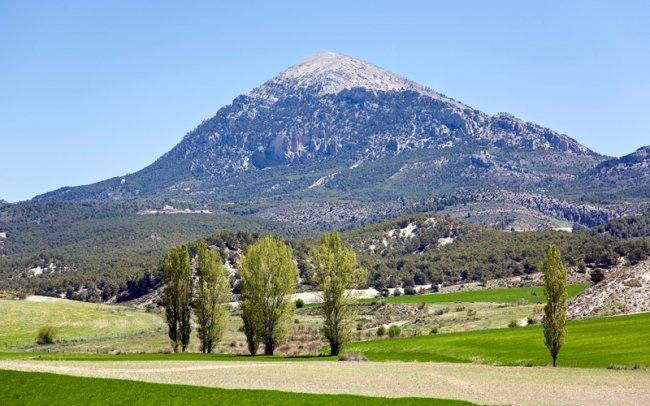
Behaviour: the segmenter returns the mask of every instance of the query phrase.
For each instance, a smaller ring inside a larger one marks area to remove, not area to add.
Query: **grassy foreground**
[[[550,358],[544,343],[541,325],[525,327],[500,329],[370,341],[352,343],[347,347],[346,351],[362,351],[369,360],[381,361],[388,360],[455,362],[475,362],[504,365],[531,365],[540,366],[549,364]],[[650,312],[632,315],[590,319],[568,322],[566,342],[559,355],[558,362],[559,366],[583,367],[607,367],[612,364],[631,366],[637,364],[650,365]]]
[[[27,405],[156,405],[167,404],[190,405],[256,405],[260,404],[273,405],[374,405],[380,404],[401,405],[469,405],[469,402],[450,400],[415,398],[398,398],[394,399],[345,395],[308,394],[260,390],[241,390],[210,388],[181,385],[148,383],[123,380],[77,377],[45,373],[23,372],[0,370],[0,402],[4,404]]]
[[[396,297],[392,296],[384,299],[361,299],[359,303],[366,304],[382,300],[388,303],[444,303],[448,302],[455,303],[487,302],[500,303],[516,303],[522,299],[530,303],[544,302],[544,288],[540,286],[534,287],[502,288],[479,290],[444,293],[438,293],[419,295],[403,295]],[[567,293],[570,298],[576,296],[588,287],[588,284],[576,284],[567,286]]]
[[[38,330],[44,326],[49,325],[54,327],[57,335],[57,340],[64,342],[73,342],[79,340],[93,340],[122,337],[130,337],[147,332],[163,331],[165,325],[163,319],[157,315],[124,307],[73,301],[53,298],[44,298],[43,301],[17,300],[0,300],[0,322],[3,327],[0,331],[0,349],[18,350],[33,347]]]

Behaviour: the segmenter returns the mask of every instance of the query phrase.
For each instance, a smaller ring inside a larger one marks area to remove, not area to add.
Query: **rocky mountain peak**
[[[644,146],[639,148],[634,152],[626,156],[629,157],[633,157],[638,159],[639,160],[646,160],[650,159],[650,145],[646,146]]]
[[[334,52],[322,52],[313,55],[299,63],[290,67],[249,94],[253,98],[259,98],[274,101],[298,89],[308,89],[315,90],[319,96],[338,93],[355,88],[362,88],[373,91],[380,92],[401,91],[408,90],[451,103],[457,107],[466,107],[459,103],[434,91],[366,61]]]

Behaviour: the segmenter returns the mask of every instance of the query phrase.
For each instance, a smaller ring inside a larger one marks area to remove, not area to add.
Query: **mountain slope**
[[[622,265],[606,271],[604,280],[592,286],[575,298],[569,303],[568,310],[570,317],[576,318],[645,312],[650,311],[650,261],[645,261],[632,265]]]
[[[613,158],[602,162],[579,178],[579,181],[584,183],[594,190],[603,190],[610,194],[622,195],[634,198],[648,198],[650,195],[650,146],[646,146],[638,149],[634,152],[619,158]]]

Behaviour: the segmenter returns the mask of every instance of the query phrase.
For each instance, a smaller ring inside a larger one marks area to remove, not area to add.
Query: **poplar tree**
[[[192,273],[189,252],[187,246],[183,245],[178,245],[170,250],[165,256],[163,263],[162,271],[164,284],[163,298],[166,314],[166,319],[168,326],[168,333],[174,352],[178,352],[180,347],[184,353],[189,345],[191,328],[190,323],[191,312],[190,307],[192,292]]]
[[[260,338],[256,326],[255,316],[252,304],[249,300],[242,299],[240,306],[243,324],[243,330],[246,337],[248,352],[249,350],[250,355],[255,356],[258,350],[260,342]]]
[[[196,245],[196,261],[198,278],[195,302],[195,314],[197,322],[197,334],[201,344],[201,352],[206,353],[212,353],[213,349],[221,339],[225,330],[228,316],[228,307],[227,303],[230,296],[230,286],[227,272],[216,250],[209,248],[204,242]]]
[[[277,346],[285,340],[288,334],[290,320],[295,308],[294,304],[290,299],[290,295],[295,293],[298,275],[298,270],[294,261],[291,247],[282,241],[272,236],[267,236],[249,246],[240,263],[240,269],[243,282],[241,296],[242,315],[245,325],[249,325],[252,335],[249,340],[249,346],[257,340],[264,343],[266,355],[272,355]]]
[[[557,357],[564,342],[566,334],[567,306],[567,270],[562,261],[560,253],[555,245],[549,245],[546,250],[545,257],[540,266],[543,273],[546,299],[544,310],[545,315],[543,324],[544,330],[545,343],[552,357],[553,366],[555,367],[557,362]]]
[[[349,290],[366,281],[367,275],[365,270],[358,267],[356,253],[351,249],[344,246],[339,232],[332,232],[322,235],[320,244],[310,251],[310,260],[313,266],[311,277],[320,293],[322,301],[321,311],[324,318],[323,332],[330,345],[330,355],[338,355],[343,345],[352,338],[356,313],[353,306],[355,299]]]

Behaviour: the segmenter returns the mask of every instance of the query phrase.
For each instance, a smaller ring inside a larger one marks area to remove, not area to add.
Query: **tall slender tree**
[[[540,266],[543,273],[546,299],[544,310],[545,315],[543,324],[544,330],[545,343],[551,355],[553,366],[556,366],[559,352],[564,343],[566,334],[567,306],[567,293],[566,289],[567,281],[567,270],[562,261],[560,253],[555,245],[549,245],[546,250],[545,257]]]
[[[248,352],[249,350],[250,355],[255,356],[258,350],[260,342],[260,338],[256,324],[256,319],[253,306],[250,300],[243,299],[240,306],[242,317],[244,333],[246,337]]]
[[[330,345],[330,355],[338,355],[342,347],[352,336],[356,314],[353,307],[354,297],[349,290],[366,281],[367,272],[358,266],[356,253],[352,249],[345,247],[338,232],[331,232],[323,235],[320,244],[310,251],[310,259],[313,266],[311,273],[311,278],[316,284],[317,289],[321,291],[322,304],[321,309],[324,319],[323,332]]]
[[[295,293],[298,275],[298,270],[294,261],[291,247],[282,241],[272,236],[266,236],[248,247],[246,254],[241,258],[240,269],[243,281],[241,297],[242,307],[245,312],[244,323],[251,323],[252,330],[258,339],[264,343],[266,355],[272,355],[277,346],[285,340],[288,334],[290,320],[295,307],[289,296]]]
[[[228,314],[228,307],[227,303],[230,296],[230,286],[227,272],[216,250],[209,248],[204,242],[196,245],[196,260],[198,280],[196,289],[195,306],[195,314],[197,321],[197,332],[201,345],[201,352],[206,353],[212,353],[213,349],[221,339],[225,330]]]
[[[189,252],[187,246],[183,245],[178,245],[170,250],[166,255],[163,262],[162,272],[164,283],[163,299],[166,312],[166,318],[168,326],[168,333],[174,352],[178,352],[180,347],[184,353],[189,345],[191,328],[190,322],[191,312],[190,305],[192,293],[192,273]]]

